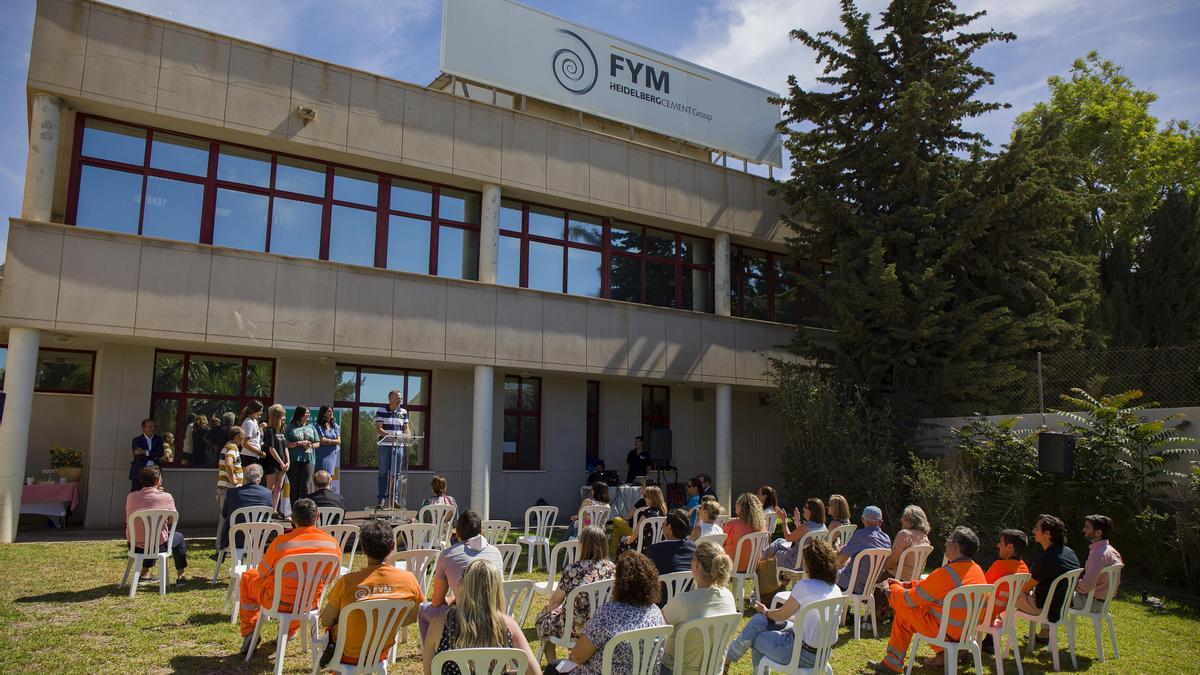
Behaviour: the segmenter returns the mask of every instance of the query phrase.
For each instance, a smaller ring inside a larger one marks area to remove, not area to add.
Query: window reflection
[[[179,137],[161,133],[156,133],[152,142],[150,167],[198,176],[208,175],[209,151],[209,142]]]
[[[439,231],[437,276],[476,280],[478,277],[478,232],[449,226],[440,226]]]
[[[529,234],[558,239],[564,238],[565,213],[561,211],[546,209],[539,207],[530,207],[529,212]]]
[[[325,188],[326,172],[324,165],[292,158],[280,157],[276,165],[275,189],[318,197],[324,197],[326,192]]]
[[[394,215],[389,218],[388,248],[386,264],[389,269],[425,274],[429,274],[430,234],[430,225],[429,221]]]
[[[320,251],[321,225],[323,206],[320,204],[280,198],[276,198],[273,205],[269,252],[273,253],[313,259],[319,258]]]
[[[646,296],[645,303],[662,307],[673,307],[675,303],[675,266],[656,262],[648,261],[646,265],[647,276],[646,281]]]
[[[442,188],[440,192],[439,207],[439,218],[463,223],[478,224],[481,210],[481,202],[480,195],[461,191]]]
[[[93,119],[88,119],[85,123],[81,153],[86,156],[93,157],[142,166],[145,160],[146,132],[142,129],[133,128]]]
[[[568,223],[568,239],[573,242],[583,243],[599,247],[603,242],[603,223],[601,219],[577,215],[572,215]]]
[[[400,180],[393,180],[390,197],[390,210],[427,216],[432,216],[432,188],[427,185]]]
[[[633,253],[637,253],[641,251],[641,227],[613,224],[610,229],[611,242],[613,250],[619,250]]]
[[[522,224],[523,214],[521,205],[510,202],[502,202],[499,224],[500,229],[516,232],[522,231]]]
[[[711,312],[712,282],[712,273],[706,270],[683,268],[681,276],[681,308],[695,311],[706,312]]]
[[[520,286],[520,257],[521,243],[519,239],[502,235],[499,240],[499,250],[497,276],[497,283],[512,286]]]
[[[217,179],[261,187],[269,187],[271,172],[271,156],[267,153],[260,152],[242,148],[222,145],[218,159]]]
[[[378,195],[378,176],[340,168],[335,170],[334,179],[334,190],[333,199],[350,202],[371,206],[376,206]]]
[[[671,233],[647,228],[644,239],[645,253],[650,256],[666,258],[673,258],[675,255],[675,235]]]
[[[530,242],[528,260],[528,280],[527,287],[532,289],[559,292],[563,290],[563,246],[537,242]]]
[[[213,245],[261,251],[266,249],[267,218],[269,198],[265,195],[260,195],[225,189],[218,189],[217,194],[214,220]]]
[[[610,295],[611,299],[633,302],[642,302],[641,265],[641,260],[625,256],[614,255],[611,262]]]
[[[76,223],[83,226],[137,235],[142,185],[142,175],[85,165],[82,169],[78,194]]]
[[[601,272],[602,258],[600,252],[571,248],[568,251],[568,260],[567,293],[595,297],[601,297]]]
[[[375,257],[376,212],[367,210],[333,205],[331,215],[329,250],[329,260],[365,266],[373,266]]]
[[[197,242],[200,238],[200,231],[204,189],[204,184],[173,180],[152,176],[147,179],[146,195],[143,218],[142,235],[153,236],[183,241]]]

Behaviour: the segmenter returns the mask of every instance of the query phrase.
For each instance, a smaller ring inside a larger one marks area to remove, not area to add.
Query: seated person
[[[227,491],[221,513],[222,523],[219,540],[220,549],[228,548],[228,536],[231,525],[231,518],[234,511],[240,508],[254,506],[272,507],[272,491],[260,484],[263,477],[263,468],[261,464],[251,464],[243,470],[244,485],[231,488]],[[234,544],[242,545],[240,541]]]
[[[428,601],[421,604],[418,620],[418,625],[423,641],[430,625],[435,618],[445,615],[458,597],[459,586],[468,567],[474,560],[486,560],[495,565],[497,569],[503,569],[503,559],[500,550],[481,535],[481,521],[478,514],[473,511],[466,511],[458,516],[455,532],[458,542],[441,552],[435,563],[433,589]]]
[[[1101,569],[1116,564],[1123,564],[1123,559],[1119,552],[1108,541],[1113,525],[1112,520],[1106,516],[1097,514],[1086,516],[1082,534],[1090,542],[1088,555],[1084,566],[1085,570],[1077,583],[1075,596],[1072,600],[1072,606],[1078,609],[1084,609],[1088,593],[1095,589],[1092,611],[1098,611],[1102,602],[1109,597],[1108,575],[1100,575]]]
[[[718,497],[712,485],[712,477],[705,473],[701,473],[696,475],[700,480],[703,487],[701,494],[702,498],[705,496],[710,496],[715,499]]]
[[[738,545],[742,538],[751,533],[766,531],[765,517],[762,512],[761,502],[755,493],[747,492],[742,494],[737,498],[734,508],[736,517],[728,521],[723,528],[727,536],[724,545],[724,550],[740,569],[735,569],[735,572],[747,572],[749,565],[749,556],[744,556],[739,562],[738,555]]]
[[[296,594],[298,582],[294,574],[295,567],[285,568],[283,563],[289,555],[324,553],[336,555],[340,566],[341,552],[335,539],[316,526],[318,516],[317,507],[311,500],[302,498],[295,502],[291,518],[294,528],[275,538],[268,546],[259,565],[244,572],[240,582],[240,598],[239,621],[241,634],[244,638],[241,653],[245,653],[251,649],[254,630],[260,617],[260,606],[271,606],[274,602],[275,575],[282,574],[282,597],[278,599],[280,608],[290,610]],[[287,628],[289,638],[296,633],[301,623],[295,620]],[[317,595],[318,599],[322,589],[318,588]],[[315,610],[315,606],[303,610]]]
[[[326,601],[314,630],[328,630],[328,645],[320,663],[324,667],[332,657],[340,629],[347,631],[341,663],[356,664],[366,635],[366,622],[361,614],[351,614],[348,625],[341,627],[338,623],[342,609],[355,602],[365,600],[407,600],[419,605],[424,599],[419,582],[411,572],[399,569],[389,562],[395,548],[395,539],[391,528],[383,520],[373,520],[361,528],[359,535],[361,548],[367,557],[367,567],[341,576],[326,595]],[[409,625],[415,621],[416,612],[408,612],[401,625]],[[396,630],[387,637],[388,645],[393,642]],[[388,660],[388,649],[380,654],[383,661]],[[322,640],[314,636],[314,645]]]
[[[989,568],[985,574],[986,583],[995,584],[999,579],[1012,574],[1028,573],[1029,569],[1022,559],[1029,540],[1022,531],[1014,529],[1005,529],[1000,534],[997,547],[999,557]],[[1007,586],[997,590],[993,612],[989,619],[989,624],[995,621],[1008,606],[1009,600]],[[991,635],[985,638],[984,645],[986,649],[991,643]]]
[[[1041,514],[1034,527],[1034,538],[1043,549],[1035,559],[1031,569],[1032,578],[1026,584],[1018,598],[1016,605],[1019,610],[1032,615],[1038,615],[1049,599],[1052,603],[1047,617],[1050,622],[1057,622],[1060,617],[1062,606],[1066,591],[1066,586],[1061,584],[1057,587],[1054,598],[1048,598],[1049,587],[1060,574],[1080,568],[1079,560],[1073,550],[1065,546],[1066,527],[1062,520],[1052,515]]]
[[[427,635],[422,642],[423,675],[462,675],[454,663],[446,664],[439,673],[432,673],[433,658],[440,652],[456,649],[485,648],[514,648],[524,652],[527,660],[525,675],[539,675],[539,662],[531,649],[521,627],[506,612],[502,574],[499,566],[486,559],[476,559],[467,566],[461,578],[460,593],[457,604],[435,618],[429,626]],[[485,667],[479,672],[490,672]]]
[[[676,508],[666,516],[663,532],[663,540],[643,549],[645,554],[654,563],[659,575],[690,571],[696,548],[696,544],[688,538],[689,528],[687,512]]]
[[[884,571],[887,575],[901,579],[911,579],[920,574],[924,570],[912,570],[911,556],[904,569],[898,569],[900,560],[904,552],[913,546],[930,544],[928,534],[930,527],[925,513],[921,507],[914,505],[909,505],[902,511],[901,522],[902,528],[897,534],[892,546],[892,550],[884,564]]]
[[[834,530],[839,527],[851,524],[851,513],[848,502],[845,497],[839,494],[832,494],[827,503],[827,515],[829,518],[827,525],[828,530]]]
[[[786,513],[777,505],[773,508],[783,528],[784,536],[769,544],[763,553],[765,558],[776,558],[778,567],[786,569],[796,569],[799,557],[797,542],[810,532],[826,530],[824,503],[818,498],[810,498],[804,503],[803,518],[800,509],[794,509],[795,529],[789,529]],[[767,495],[773,499],[774,489],[764,485],[773,494]]]
[[[603,529],[597,526],[590,526],[583,529],[580,539],[580,559],[568,565],[562,570],[560,581],[546,606],[538,614],[535,620],[535,629],[549,662],[556,658],[556,646],[548,638],[563,636],[565,629],[565,609],[564,602],[567,594],[584,584],[612,579],[615,573],[615,565],[607,556],[607,537]],[[590,604],[586,597],[578,596],[575,601],[571,638],[577,640],[591,614]]]
[[[661,675],[671,675],[677,660],[680,673],[691,673],[700,672],[705,656],[703,640],[693,633],[689,636],[684,644],[676,644],[679,626],[691,620],[737,613],[732,593],[727,587],[732,570],[732,562],[721,547],[711,542],[706,542],[697,546],[691,565],[691,570],[694,581],[693,589],[677,595],[662,609],[664,620],[677,628],[665,645]]]
[[[592,470],[588,475],[586,481],[587,485],[593,485],[597,483],[606,483],[606,466],[604,460],[598,460],[595,464]]]
[[[891,548],[891,539],[882,529],[882,512],[877,506],[866,506],[862,512],[861,521],[863,526],[855,531],[848,541],[838,553],[837,562],[840,568],[837,583],[842,590],[857,594],[864,592],[868,564],[866,560],[861,561],[859,575],[856,580],[856,588],[849,589],[852,565],[862,551],[869,549]]]
[[[319,507],[335,507],[345,510],[344,498],[331,489],[332,481],[332,477],[328,471],[324,470],[319,470],[314,474],[313,479],[314,491],[307,496],[311,500]]]
[[[941,628],[943,601],[946,595],[958,587],[986,583],[983,571],[972,559],[979,549],[979,538],[967,527],[957,527],[944,544],[947,564],[935,570],[922,580],[902,583],[893,579],[888,580],[888,603],[895,612],[885,657],[882,661],[868,661],[868,668],[884,673],[902,672],[913,634],[918,633],[931,637],[937,636]],[[948,639],[957,640],[961,634],[961,627],[966,616],[966,607],[951,607],[947,635]],[[926,665],[941,665],[946,655],[938,649],[938,656]]]
[[[457,505],[455,499],[447,494],[448,482],[446,478],[440,475],[435,475],[431,480],[431,487],[432,495],[424,499],[420,506],[423,507],[433,505],[446,505],[454,507],[457,511]]]
[[[788,663],[793,652],[796,630],[792,619],[807,605],[818,601],[840,597],[842,593],[835,583],[837,574],[836,555],[829,542],[809,540],[801,554],[808,577],[795,583],[786,601],[781,607],[769,610],[762,602],[755,602],[756,613],[729,646],[726,655],[726,665],[736,662],[752,649],[752,665],[756,673],[763,656],[779,663]],[[802,627],[803,644],[811,647],[807,650],[802,647],[799,665],[803,668],[813,668],[815,660],[815,645],[820,633],[820,623],[817,614],[808,614]],[[771,623],[781,623],[782,627],[772,628]]]
[[[686,482],[686,489],[687,500],[683,507],[689,514],[690,524],[694,526],[698,518],[693,510],[698,508],[701,500],[702,484],[699,478],[693,477]]]
[[[663,493],[657,485],[647,485],[642,489],[643,499],[634,505],[634,513],[639,515],[627,522],[615,518],[612,535],[615,542],[615,553],[619,553],[636,547],[635,533],[641,530],[641,523],[646,518],[661,517],[666,514],[667,509]],[[646,548],[652,543],[651,529],[642,530],[642,550]],[[638,503],[643,504],[645,508],[638,513]]]
[[[138,473],[140,489],[127,495],[126,502],[126,520],[127,526],[126,537],[137,543],[145,541],[142,522],[135,522],[136,531],[131,531],[128,526],[128,516],[137,511],[151,509],[176,510],[173,496],[162,488],[161,474],[157,466],[149,465],[141,468]],[[160,543],[159,552],[171,551],[177,575],[177,584],[187,581],[184,572],[187,566],[185,535],[176,531],[170,541],[170,521],[165,521],[159,537]],[[154,560],[145,560],[138,582],[147,582],[154,579],[150,571],[155,564]],[[135,552],[143,553],[142,548],[135,546]]]
[[[608,485],[602,482],[596,482],[591,485],[590,496],[582,500],[579,509],[580,512],[586,507],[603,505],[610,506],[609,490]],[[579,513],[570,515],[570,525],[567,532],[567,538],[574,538],[579,532],[581,527],[587,527],[594,524],[602,528],[606,526],[608,522],[600,523],[592,523],[588,517],[583,524],[578,522],[579,518]]]
[[[697,511],[698,521],[688,537],[694,541],[709,534],[723,534],[723,528],[715,523],[716,518],[721,514],[721,508],[715,499],[702,501]]]

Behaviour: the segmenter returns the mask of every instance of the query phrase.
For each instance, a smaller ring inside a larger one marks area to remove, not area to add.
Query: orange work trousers
[[[244,637],[252,635],[260,617],[260,610],[262,606],[272,604],[274,588],[274,578],[264,579],[260,576],[258,567],[246,569],[240,580],[239,593],[240,598],[239,619],[240,634]],[[292,621],[287,629],[289,638],[294,637],[300,626],[300,621]],[[280,610],[285,612],[291,610],[291,599],[285,598],[280,604]],[[296,590],[292,589],[293,597]],[[285,586],[285,597],[287,589]]]

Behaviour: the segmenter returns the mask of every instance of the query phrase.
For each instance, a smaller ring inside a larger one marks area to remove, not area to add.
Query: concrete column
[[[12,543],[16,535],[26,463],[39,342],[39,330],[30,328],[14,327],[9,330],[7,360],[4,385],[6,399],[3,420],[0,424],[0,543]]]
[[[479,263],[479,282],[495,284],[497,279],[499,238],[499,225],[501,198],[500,186],[493,184],[485,184],[483,189],[480,236]]]
[[[733,492],[732,485],[732,387],[728,384],[716,384],[715,454],[714,485],[720,503],[732,513],[734,509],[732,499]]]
[[[31,104],[30,134],[25,177],[23,205],[21,213],[22,219],[49,222],[51,217],[60,132],[61,99],[45,94],[34,94]]]
[[[730,296],[731,280],[731,268],[730,243],[728,234],[718,234],[715,241],[714,258],[714,292],[715,300],[714,313],[719,316],[731,316],[731,300]]]
[[[484,520],[489,519],[490,505],[490,477],[493,429],[493,370],[492,366],[476,365],[474,370],[473,407],[471,443],[471,478],[470,509],[475,511]]]

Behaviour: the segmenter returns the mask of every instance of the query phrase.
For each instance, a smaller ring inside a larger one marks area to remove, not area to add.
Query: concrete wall
[[[526,114],[503,109],[124,10],[79,0],[39,0],[30,57],[28,88],[62,95],[73,107],[190,133],[265,145],[276,149],[469,186],[492,181],[514,193],[594,206],[591,211],[606,214],[612,209],[651,224],[665,220],[697,229],[714,230],[781,243],[786,233],[779,220],[780,200],[767,194],[769,181],[703,161]],[[317,119],[306,123],[295,114],[299,105],[315,108]]]
[[[4,282],[0,298],[0,323],[66,332],[195,342],[222,351],[233,345],[346,356],[404,358],[430,364],[480,364],[574,374],[591,373],[690,383],[724,383],[755,387],[771,387],[768,357],[791,358],[783,349],[795,329],[783,325],[326,262],[244,252],[73,227],[12,220]],[[302,394],[312,373],[298,376],[295,385]]]

